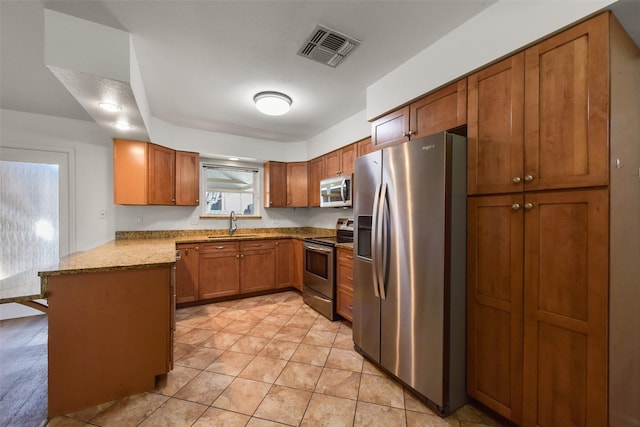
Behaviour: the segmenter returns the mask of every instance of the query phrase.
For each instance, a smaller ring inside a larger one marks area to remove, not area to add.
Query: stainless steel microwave
[[[347,174],[349,175],[338,176],[321,180],[320,185],[320,207],[352,207],[353,191],[353,174]]]

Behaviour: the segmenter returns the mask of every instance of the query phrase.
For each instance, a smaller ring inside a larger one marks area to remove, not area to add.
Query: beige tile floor
[[[160,380],[156,390],[52,419],[49,426],[258,426],[409,426],[443,426],[447,427],[494,426],[501,425],[469,404],[445,419],[441,419],[409,392],[353,350],[352,332],[349,322],[331,322],[304,304],[300,295],[293,291],[276,294],[187,308],[178,310],[174,355],[175,363],[174,370]]]

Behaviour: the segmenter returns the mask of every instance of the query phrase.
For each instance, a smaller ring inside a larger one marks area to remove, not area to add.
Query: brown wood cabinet
[[[325,176],[325,157],[321,156],[309,161],[309,169],[308,192],[308,206],[313,207],[320,207],[320,182]]]
[[[266,240],[262,241],[247,241],[240,242],[240,293],[247,293],[273,289],[276,287],[276,267],[275,244],[275,240]]]
[[[48,336],[48,418],[54,417],[136,394],[154,390],[156,386],[156,377],[167,373],[171,369],[173,353],[172,326],[172,275],[173,263],[151,267],[57,275],[48,275]]]
[[[337,303],[336,312],[351,322],[353,319],[353,250],[349,250],[344,248],[337,248],[336,278],[337,294]]]
[[[408,105],[385,115],[372,122],[372,144],[379,148],[399,144],[413,138],[417,138],[458,127],[467,123],[467,82],[466,78],[458,81],[427,95]]]
[[[357,142],[357,157],[359,157],[367,154],[375,150],[375,147],[373,146],[371,137],[367,137]]]
[[[200,170],[199,153],[180,151],[175,151],[176,158],[175,163],[175,182],[176,199],[175,204],[178,206],[198,206],[200,196],[199,192]]]
[[[296,239],[292,239],[293,247],[293,258],[292,262],[293,266],[293,281],[292,286],[300,291],[303,291],[303,268],[304,270],[303,261],[303,247],[302,240]]]
[[[286,163],[281,162],[270,161],[264,164],[264,207],[286,207],[287,187],[287,168]]]
[[[198,299],[202,300],[221,297],[225,296],[236,295],[240,293],[240,265],[239,242],[220,242],[218,243],[206,243],[201,245],[199,264],[199,292]]]
[[[325,155],[325,178],[353,173],[354,167],[354,162],[357,152],[357,145],[354,143],[333,151]]]
[[[609,107],[608,16],[602,16],[582,23],[525,50],[525,141],[524,170],[525,190],[532,190],[599,186],[608,184],[608,141]]]
[[[144,141],[114,139],[114,203],[129,205],[182,205],[197,206],[199,202],[199,153],[177,151]]]
[[[522,426],[619,426],[640,418],[640,410],[631,395],[637,396],[640,377],[629,373],[640,367],[640,346],[630,342],[631,329],[621,326],[639,318],[627,300],[640,298],[637,283],[640,267],[625,253],[635,251],[626,243],[640,227],[637,170],[624,172],[624,159],[639,159],[640,148],[634,142],[640,132],[640,105],[632,93],[640,91],[640,49],[634,45],[611,13],[603,13],[556,35],[469,77],[469,173],[467,285],[467,387],[469,396]]]
[[[307,207],[309,200],[308,177],[308,162],[290,162],[286,164],[287,169],[286,176],[287,174],[286,205],[288,207]]]
[[[517,192],[524,190],[523,168],[524,146],[524,53],[520,53],[484,69],[468,77],[468,126],[467,141],[468,159],[467,190],[469,195]]]
[[[193,243],[176,244],[176,250],[178,254],[178,258],[176,261],[176,303],[178,304],[197,301],[199,297],[199,261],[200,259],[199,244]]]
[[[276,288],[292,287],[293,279],[293,273],[294,269],[293,260],[293,251],[294,249],[292,240],[288,239],[275,241],[275,275],[276,279],[275,284]]]
[[[564,193],[538,193],[525,195],[524,284],[524,396],[523,425],[554,425],[607,426],[607,398],[608,246],[608,190],[584,190]]]
[[[148,167],[149,181],[148,204],[153,205],[171,205],[175,204],[175,151],[165,147],[150,143],[148,145]]]
[[[147,168],[148,156],[148,143],[143,141],[139,141],[118,139],[114,139],[113,144],[114,166],[114,204],[137,205],[143,205],[147,204],[148,196],[148,188],[149,184]]]

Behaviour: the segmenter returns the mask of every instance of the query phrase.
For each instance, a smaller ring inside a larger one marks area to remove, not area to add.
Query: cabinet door
[[[308,206],[313,207],[320,207],[320,182],[325,176],[325,157],[321,156],[309,162],[309,170],[308,193]]]
[[[114,163],[114,203],[128,205],[146,205],[148,197],[148,182],[147,165],[148,157],[147,152],[149,143],[142,141],[125,140],[119,139],[114,139],[113,143]]]
[[[308,162],[291,162],[286,164],[286,179],[287,183],[286,204],[287,207],[308,207]]]
[[[240,293],[246,293],[272,289],[275,289],[275,251],[273,248],[247,251],[242,251],[240,258],[241,262]]]
[[[176,151],[176,191],[176,205],[185,206],[199,206],[199,187],[200,179],[199,154],[192,152]]]
[[[287,171],[286,163],[272,161],[264,164],[264,181],[265,185],[264,192],[264,199],[265,207],[286,207],[287,185],[287,181],[286,177]]]
[[[522,191],[524,180],[523,174],[524,134],[524,54],[520,53],[487,68],[468,77],[468,134],[467,139],[468,159],[467,190],[469,195],[480,194],[503,193]]]
[[[607,425],[608,283],[608,190],[585,190],[572,192],[525,194],[525,202],[529,208],[525,213],[524,328],[524,425],[594,427]]]
[[[351,144],[340,149],[340,161],[341,159],[340,175],[351,174],[354,172],[354,163],[357,153],[357,144]]]
[[[465,78],[461,80],[430,94],[411,104],[410,109],[409,131],[411,139],[419,138],[454,128],[466,124],[467,96],[467,82]]]
[[[473,197],[468,199],[467,271],[467,391],[470,396],[507,418],[519,424],[522,418],[522,344],[523,294],[522,288],[523,274],[523,199],[521,195],[514,195]]]
[[[340,150],[335,150],[325,155],[325,178],[336,176],[340,175],[341,163],[341,159]]]
[[[524,172],[527,179],[525,190],[568,188],[608,185],[608,121],[609,115],[608,80],[608,14],[602,14],[590,20],[578,25],[532,47],[525,51],[525,163]]]
[[[292,286],[293,280],[293,273],[294,269],[293,260],[293,244],[291,240],[285,239],[276,242],[275,253],[276,273],[276,288],[280,288]]]
[[[293,258],[292,262],[293,268],[293,282],[292,286],[301,291],[303,290],[303,247],[302,240],[292,239],[293,247]]]
[[[371,136],[373,146],[377,148],[400,144],[409,140],[409,122],[410,118],[409,106],[404,107],[389,113],[379,118],[372,122],[372,129]]]
[[[359,157],[367,154],[373,151],[374,151],[374,147],[372,143],[371,137],[367,137],[367,138],[357,142],[357,157]]]
[[[180,253],[180,257],[176,262],[176,303],[181,303],[197,301],[198,297],[199,269],[199,246],[196,244],[178,244],[175,249]]]
[[[240,294],[240,278],[239,274],[240,270],[240,254],[236,251],[223,251],[221,252],[201,252],[200,258],[199,287],[199,299],[206,299]]]
[[[154,144],[148,144],[148,168],[149,178],[148,203],[152,205],[175,205],[175,154],[174,150]]]

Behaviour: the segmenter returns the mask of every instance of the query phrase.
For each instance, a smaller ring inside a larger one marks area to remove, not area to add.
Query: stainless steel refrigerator
[[[353,336],[356,350],[407,385],[444,417],[464,404],[467,400],[465,387],[466,203],[466,138],[448,133],[440,133],[374,152],[356,159],[354,181],[355,258],[354,266]]]

